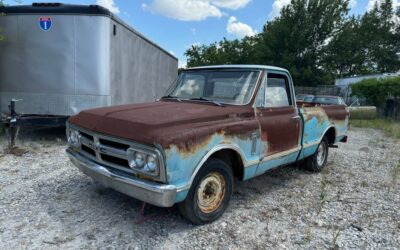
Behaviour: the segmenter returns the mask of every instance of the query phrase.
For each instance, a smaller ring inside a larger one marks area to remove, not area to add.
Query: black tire
[[[327,162],[329,150],[329,146],[328,141],[326,137],[324,137],[318,146],[318,147],[315,153],[306,159],[305,164],[306,169],[310,171],[316,172],[320,172],[325,166]],[[321,151],[324,151],[322,157],[321,155]]]
[[[196,176],[185,200],[179,204],[179,208],[182,215],[191,222],[199,225],[209,223],[219,218],[225,211],[229,203],[233,190],[233,175],[231,167],[226,164],[225,162],[218,159],[209,159],[202,167]],[[207,203],[207,197],[211,197],[211,204]],[[199,202],[199,195],[201,200]]]

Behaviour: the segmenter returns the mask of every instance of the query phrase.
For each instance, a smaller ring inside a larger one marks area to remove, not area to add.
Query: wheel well
[[[221,160],[228,164],[232,169],[234,176],[240,180],[243,180],[244,174],[244,168],[242,159],[239,153],[234,150],[230,149],[223,149],[221,150],[216,152],[209,157],[212,158],[216,158]]]
[[[332,128],[329,128],[327,132],[325,133],[324,137],[326,137],[328,141],[328,143],[329,145],[333,145],[335,142],[336,136],[336,132],[334,127],[330,127]]]

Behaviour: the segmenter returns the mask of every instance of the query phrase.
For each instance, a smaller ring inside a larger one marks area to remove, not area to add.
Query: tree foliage
[[[263,41],[262,50],[264,64],[272,64],[289,69],[296,83],[311,86],[321,84],[325,84],[332,81],[332,76],[324,71],[324,57],[328,39],[332,37],[337,29],[340,27],[342,21],[348,10],[348,1],[344,0],[320,0],[316,1],[302,0],[292,0],[291,4],[282,9],[280,17],[266,24],[263,34]]]
[[[394,98],[400,98],[400,77],[390,77],[388,78],[384,78],[378,79],[374,78],[362,80],[361,82],[352,85],[352,95],[361,97],[365,97],[369,105],[373,105],[379,107],[383,107],[387,99],[391,97]]]
[[[392,10],[392,0],[385,0],[376,5],[362,16],[348,16],[348,0],[292,0],[290,4],[283,8],[279,17],[266,23],[262,32],[255,36],[237,40],[230,41],[226,39],[207,45],[199,45],[193,46],[186,51],[189,67],[204,65],[227,64],[260,64],[280,66],[289,69],[297,85],[311,86],[331,84],[335,78],[382,72],[393,72],[400,69],[400,26],[393,22],[393,17],[396,13],[400,19],[400,10]]]

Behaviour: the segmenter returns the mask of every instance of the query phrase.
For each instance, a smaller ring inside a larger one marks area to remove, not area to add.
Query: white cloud
[[[196,35],[197,33],[197,32],[196,28],[191,28],[190,31],[192,34],[192,35]]]
[[[252,36],[256,34],[256,31],[253,30],[252,27],[246,24],[239,22],[236,17],[232,16],[231,16],[228,21],[227,28],[227,32],[234,35],[238,38],[242,38],[246,36]]]
[[[273,4],[272,5],[272,9],[270,13],[269,14],[269,18],[270,20],[275,18],[281,15],[280,14],[280,13],[283,7],[290,4],[291,0],[275,0]]]
[[[216,6],[223,8],[231,9],[235,10],[246,6],[251,0],[210,0],[211,3]]]
[[[143,10],[148,11],[154,14],[159,14],[170,18],[179,20],[184,21],[199,21],[204,20],[210,17],[215,17],[219,18],[223,16],[224,12],[220,10],[220,8],[229,9],[235,10],[243,7],[247,5],[251,0],[154,0],[149,4],[143,3],[142,6]]]
[[[205,19],[209,17],[222,17],[222,12],[218,8],[212,5],[208,1],[184,0],[154,0],[150,5],[142,4],[142,9],[149,11],[154,14],[159,14],[170,18],[179,20],[184,21],[200,21]]]
[[[96,4],[106,8],[110,10],[112,12],[118,14],[120,12],[119,8],[115,5],[114,0],[97,0],[96,3]]]
[[[349,8],[351,9],[355,7],[356,7],[357,3],[357,0],[350,0],[349,3]]]

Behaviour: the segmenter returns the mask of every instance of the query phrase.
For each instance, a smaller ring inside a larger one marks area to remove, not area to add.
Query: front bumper
[[[90,160],[69,148],[66,152],[73,164],[85,174],[106,187],[109,187],[134,198],[138,199],[153,205],[161,207],[170,207],[174,205],[176,198],[177,189],[175,186],[171,185],[160,184],[148,181],[142,180],[133,176],[128,176],[109,169],[95,162]]]

